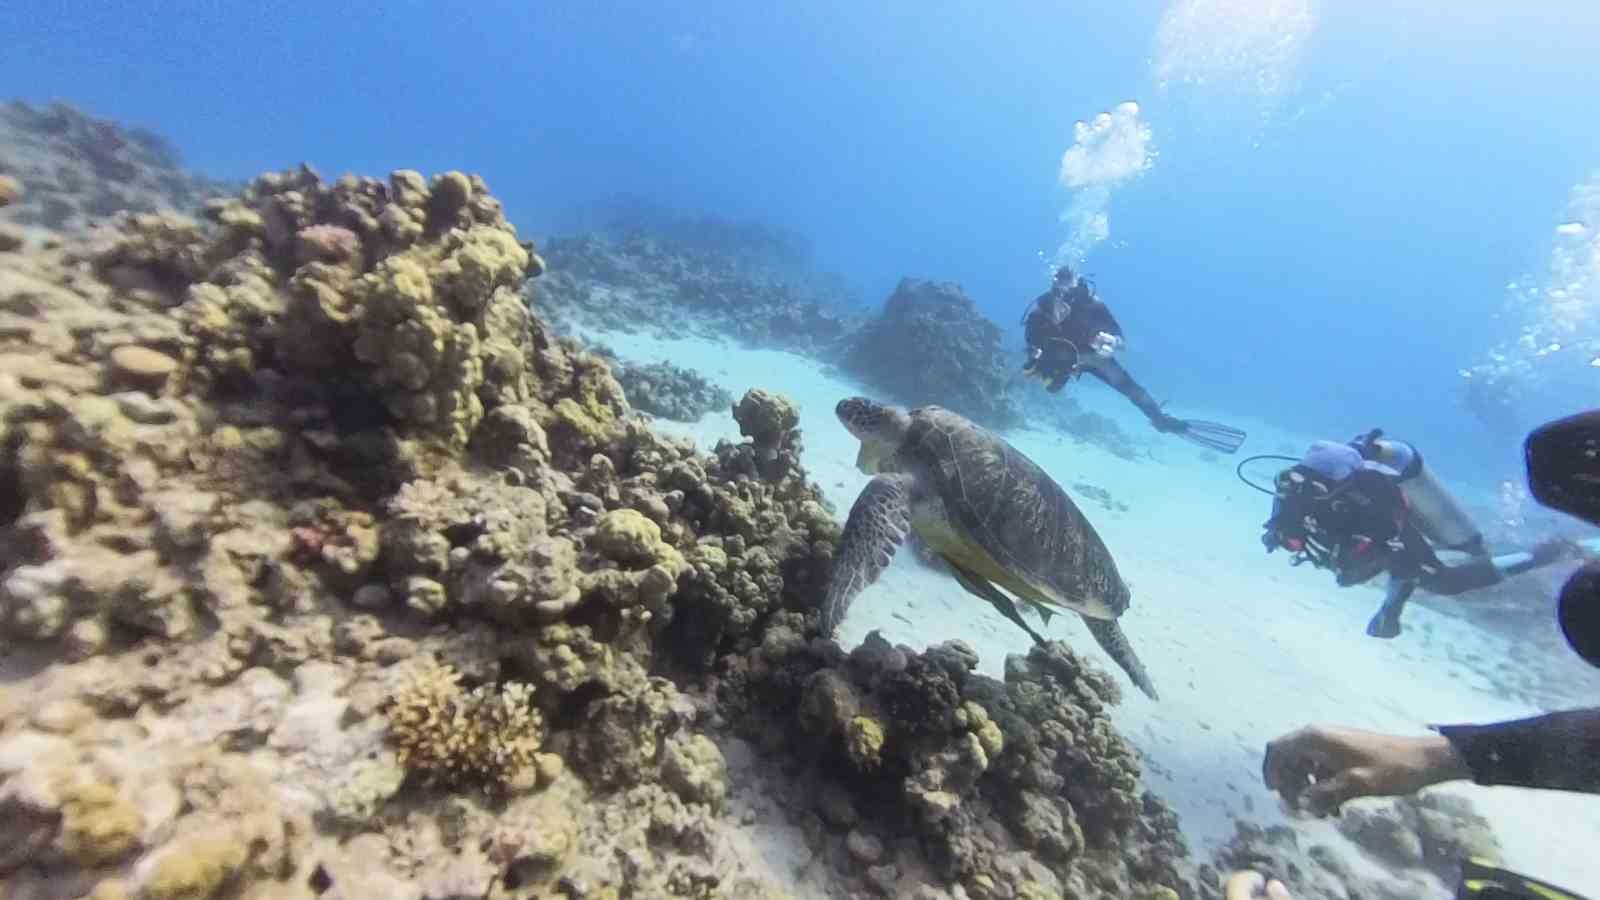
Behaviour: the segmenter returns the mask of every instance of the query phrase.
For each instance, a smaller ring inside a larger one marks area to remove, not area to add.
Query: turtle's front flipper
[[[1037,642],[1042,645],[1047,643],[1046,639],[1030,627],[1021,616],[1013,601],[988,581],[965,570],[957,563],[948,557],[943,557],[957,581],[968,591],[978,597],[987,601],[1006,618],[1019,626]]]
[[[1127,674],[1132,682],[1152,700],[1159,700],[1158,695],[1142,663],[1137,656],[1117,621],[1113,619],[1099,619],[1083,616],[1083,620],[1088,629],[1103,649]]]
[[[874,582],[891,561],[896,550],[909,530],[911,477],[903,474],[875,476],[863,490],[852,507],[836,550],[832,578],[822,609],[821,622],[822,635],[831,636],[844,617],[852,600],[862,590]]]

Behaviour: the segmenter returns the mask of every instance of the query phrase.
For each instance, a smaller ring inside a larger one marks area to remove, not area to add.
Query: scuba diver
[[[1345,802],[1364,797],[1405,795],[1439,783],[1466,779],[1483,786],[1507,786],[1600,794],[1600,706],[1551,712],[1510,721],[1434,726],[1432,735],[1413,737],[1310,725],[1267,743],[1262,770],[1264,786],[1280,794],[1288,806],[1318,816],[1336,814]],[[1600,457],[1600,409],[1550,422],[1531,432],[1524,444],[1530,491],[1541,504],[1600,526],[1600,482],[1594,460]],[[1558,596],[1557,619],[1570,647],[1591,666],[1600,667],[1600,561],[1591,560],[1568,578]],[[1462,860],[1462,874],[1456,890],[1456,900],[1582,900],[1576,893],[1475,859]],[[1228,878],[1226,900],[1248,900],[1263,895],[1280,900],[1292,900],[1286,885],[1252,870],[1241,870]]]
[[[1028,375],[1045,381],[1047,392],[1059,392],[1067,381],[1087,371],[1122,394],[1147,416],[1156,430],[1176,435],[1208,449],[1228,454],[1235,453],[1247,435],[1242,431],[1212,422],[1178,419],[1164,413],[1155,399],[1115,360],[1115,354],[1124,344],[1123,332],[1107,305],[1096,296],[1091,285],[1065,265],[1055,271],[1051,288],[1032,302],[1022,319],[1029,356],[1022,369]]]
[[[1526,551],[1490,556],[1480,531],[1428,469],[1416,449],[1407,443],[1384,438],[1378,429],[1345,443],[1316,441],[1301,460],[1276,476],[1272,516],[1263,525],[1262,543],[1269,553],[1281,547],[1291,552],[1295,566],[1306,562],[1333,571],[1341,588],[1364,583],[1386,570],[1390,577],[1383,603],[1366,628],[1367,635],[1387,639],[1400,635],[1403,608],[1418,587],[1431,593],[1452,596],[1498,584],[1508,578],[1588,551],[1600,550],[1600,544],[1581,544],[1559,539],[1545,540]],[[1466,560],[1449,566],[1439,558],[1441,550],[1464,554]]]

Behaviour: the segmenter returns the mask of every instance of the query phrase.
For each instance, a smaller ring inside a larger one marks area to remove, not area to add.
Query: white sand
[[[1116,724],[1146,757],[1146,782],[1177,809],[1198,862],[1233,831],[1232,814],[1261,825],[1284,821],[1274,795],[1264,791],[1259,775],[1264,742],[1284,732],[1314,722],[1418,734],[1430,722],[1489,721],[1539,712],[1497,697],[1487,679],[1451,659],[1450,647],[1492,659],[1517,652],[1498,638],[1414,604],[1407,610],[1404,635],[1392,642],[1368,638],[1363,628],[1382,596],[1370,589],[1337,589],[1327,572],[1289,566],[1283,553],[1267,555],[1257,540],[1271,500],[1241,485],[1232,472],[1237,459],[1288,444],[1303,448],[1315,435],[1289,435],[1230,414],[1181,407],[1179,415],[1226,420],[1252,434],[1238,458],[1205,460],[1201,451],[1173,438],[1151,437],[1155,459],[1131,462],[1048,431],[1022,430],[1007,436],[1073,494],[1106,542],[1133,590],[1133,606],[1121,621],[1163,698],[1158,704],[1137,693],[1070,614],[1056,619],[1045,632],[1100,660],[1126,686]],[[667,360],[699,371],[737,396],[753,386],[781,392],[799,405],[808,471],[843,518],[866,478],[852,467],[858,445],[832,415],[841,396],[873,393],[843,378],[825,376],[816,361],[783,352],[744,350],[701,340],[665,341],[639,335],[595,334],[628,360]],[[981,670],[998,677],[1006,654],[1027,652],[1028,636],[956,585],[901,554],[879,583],[858,598],[838,637],[848,647],[876,628],[889,640],[919,648],[961,637],[981,653]],[[1457,785],[1491,821],[1513,867],[1576,890],[1600,894],[1600,799],[1580,795]],[[1140,440],[1152,433],[1137,412],[1107,388],[1087,383],[1071,388],[1084,407],[1113,417]],[[691,436],[707,450],[720,438],[740,439],[730,414],[713,414],[692,425],[661,421],[661,430]],[[1109,511],[1070,488],[1077,481],[1102,486],[1129,511]],[[1339,841],[1324,823],[1297,823],[1308,838]],[[1588,676],[1573,662],[1575,678]]]

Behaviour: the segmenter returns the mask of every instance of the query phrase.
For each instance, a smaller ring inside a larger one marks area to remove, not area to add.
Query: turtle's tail
[[[1136,687],[1153,700],[1159,700],[1158,694],[1144,667],[1117,621],[1113,619],[1098,619],[1085,616],[1083,620],[1091,633],[1105,652],[1123,669]]]

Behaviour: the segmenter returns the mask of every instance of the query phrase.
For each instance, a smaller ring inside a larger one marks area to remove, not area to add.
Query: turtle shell
[[[1063,489],[1036,463],[996,434],[940,406],[926,406],[911,410],[911,425],[898,453],[915,464],[936,487],[951,527],[979,545],[1001,566],[1065,609],[1073,608],[1090,599],[1119,615],[1128,608],[1130,593],[1101,537]]]

